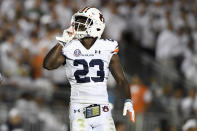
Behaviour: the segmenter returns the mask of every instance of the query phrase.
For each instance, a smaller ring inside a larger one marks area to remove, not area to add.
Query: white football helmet
[[[84,38],[85,37],[89,37],[100,38],[104,30],[105,26],[105,22],[103,16],[99,10],[95,8],[86,7],[80,10],[72,16],[71,23],[75,28],[75,38],[80,39]]]

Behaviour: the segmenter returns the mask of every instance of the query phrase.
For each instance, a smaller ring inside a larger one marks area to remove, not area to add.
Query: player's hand
[[[132,122],[135,122],[135,113],[133,107],[133,103],[131,99],[126,99],[128,100],[125,100],[123,112],[123,116],[126,116],[127,112],[129,112],[130,116]]]
[[[60,45],[61,44],[63,46],[65,46],[65,44],[72,40],[74,37],[74,32],[75,34],[74,30],[74,26],[70,26],[69,28],[64,30],[63,33],[64,34],[60,37],[56,37],[56,41],[57,39]]]

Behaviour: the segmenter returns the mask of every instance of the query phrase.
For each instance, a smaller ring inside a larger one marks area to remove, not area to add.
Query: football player
[[[69,81],[71,85],[70,108],[69,117],[70,121],[71,131],[115,131],[114,121],[112,120],[111,110],[109,106],[107,90],[106,82],[107,82],[109,70],[111,71],[114,77],[119,85],[125,93],[127,100],[126,98],[123,111],[123,115],[126,115],[128,111],[131,116],[131,120],[135,122],[135,116],[131,99],[129,86],[127,80],[126,80],[117,54],[119,49],[116,41],[112,40],[108,40],[100,39],[105,27],[105,22],[103,16],[99,10],[95,8],[86,7],[80,10],[72,16],[71,25],[69,28],[63,31],[63,35],[60,37],[56,37],[58,43],[51,49],[47,55],[44,60],[43,66],[45,69],[52,70],[57,68],[62,65],[66,66],[65,67],[65,72]]]

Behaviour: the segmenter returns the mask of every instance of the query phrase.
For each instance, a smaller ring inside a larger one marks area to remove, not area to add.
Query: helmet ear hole
[[[102,29],[97,28],[97,31],[100,31]]]

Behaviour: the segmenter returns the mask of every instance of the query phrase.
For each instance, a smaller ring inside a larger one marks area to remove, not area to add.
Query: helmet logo
[[[100,12],[99,14],[100,16],[99,17],[102,22],[104,22],[104,18],[102,14]]]

